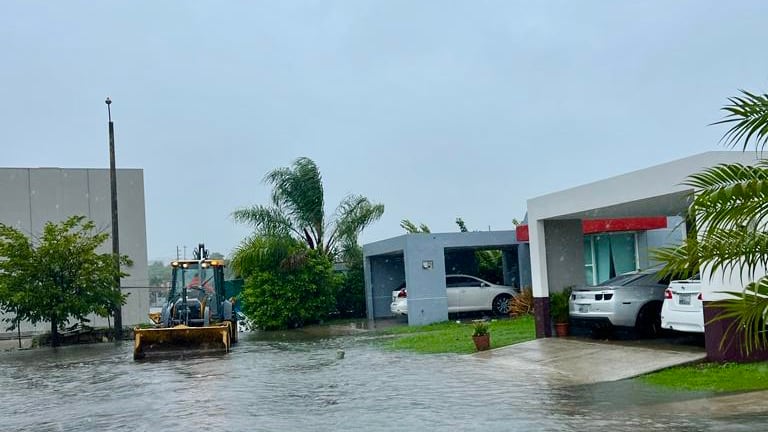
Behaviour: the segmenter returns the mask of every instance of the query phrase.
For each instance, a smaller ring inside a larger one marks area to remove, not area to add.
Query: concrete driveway
[[[706,355],[703,347],[680,345],[650,341],[596,341],[574,338],[544,338],[483,352],[472,354],[478,360],[490,362],[535,375],[554,383],[565,385],[586,384],[622,380],[662,369],[705,359]]]

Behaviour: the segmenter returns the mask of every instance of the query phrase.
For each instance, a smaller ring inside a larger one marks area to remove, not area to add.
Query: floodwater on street
[[[488,431],[580,431],[599,430],[622,431],[747,431],[767,429],[768,415],[740,415],[711,417],[707,411],[667,410],[664,406],[679,407],[680,400],[699,400],[708,394],[662,390],[631,380],[614,383],[564,387],[530,371],[516,371],[492,366],[473,356],[451,355],[424,355],[387,350],[369,333],[332,337],[290,332],[273,334],[241,334],[241,342],[227,355],[133,362],[130,343],[86,345],[0,353],[0,431],[206,431],[211,430],[244,431],[304,430],[309,431],[467,430]],[[340,360],[338,349],[346,353]]]

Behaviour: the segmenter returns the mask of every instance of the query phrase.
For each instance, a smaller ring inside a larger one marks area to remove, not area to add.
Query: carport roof
[[[400,253],[406,248],[411,241],[420,242],[429,241],[438,242],[445,248],[502,248],[521,243],[516,239],[515,230],[497,231],[458,232],[452,233],[425,233],[407,234],[379,241],[366,244],[363,247],[364,256],[390,255]]]
[[[759,156],[753,152],[727,151],[713,151],[699,154],[594,182],[529,199],[527,203],[529,221],[552,219],[577,219],[610,218],[673,215],[682,215],[689,205],[692,196],[693,188],[683,184],[687,177],[706,168],[723,163],[755,164]]]

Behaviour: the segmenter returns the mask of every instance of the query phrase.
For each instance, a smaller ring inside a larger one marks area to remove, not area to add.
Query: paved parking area
[[[655,341],[597,341],[575,338],[543,338],[527,342],[478,353],[472,354],[475,358],[535,374],[549,381],[565,385],[586,384],[622,380],[669,367],[702,360],[706,357],[703,347],[680,345]]]

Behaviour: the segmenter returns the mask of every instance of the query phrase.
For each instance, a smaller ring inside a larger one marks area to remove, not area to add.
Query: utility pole
[[[112,247],[113,257],[116,269],[115,284],[115,288],[119,294],[121,291],[120,268],[119,238],[117,196],[117,187],[115,158],[114,135],[114,126],[111,117],[111,100],[108,96],[105,101],[108,109],[109,131],[110,174],[111,198],[111,214],[112,236]],[[114,314],[115,336],[117,340],[121,340],[123,336],[122,311],[122,305],[119,303],[114,306]]]

